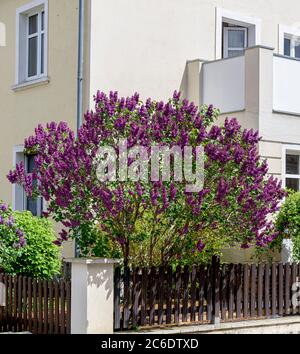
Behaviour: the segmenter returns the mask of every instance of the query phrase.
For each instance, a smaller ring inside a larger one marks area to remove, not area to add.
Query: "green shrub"
[[[295,261],[300,261],[300,192],[296,193],[293,193],[288,196],[279,213],[277,219],[276,223],[280,236],[276,241],[276,243],[272,246],[279,248],[281,247],[281,243],[284,238],[289,238],[293,240],[293,256]]]
[[[43,218],[34,218],[30,212],[13,212],[9,207],[8,210],[0,212],[2,220],[0,227],[0,266],[7,274],[18,275],[22,275],[44,279],[50,278],[60,273],[61,267],[60,253],[59,248],[53,242],[57,239],[51,222]],[[19,237],[20,233],[24,239],[23,244],[19,244]]]
[[[110,258],[114,258],[118,259],[122,256],[119,248],[114,244],[110,238],[106,235],[95,225],[91,223],[84,224],[84,223],[79,226],[78,231],[80,234],[80,238],[78,238],[77,245],[80,250],[81,257],[87,257]]]

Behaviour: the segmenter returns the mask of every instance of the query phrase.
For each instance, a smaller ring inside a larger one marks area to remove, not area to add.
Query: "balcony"
[[[300,60],[281,56],[274,54],[273,49],[268,47],[258,46],[246,50],[243,56],[206,62],[207,61],[194,61],[188,63],[189,72],[199,73],[200,83],[200,90],[195,88],[191,87],[198,80],[188,80],[189,86],[186,90],[195,94],[188,95],[189,98],[196,100],[202,104],[211,104],[220,109],[222,114],[241,112],[260,113],[264,112],[293,115],[300,115],[300,95],[299,91],[300,75]]]

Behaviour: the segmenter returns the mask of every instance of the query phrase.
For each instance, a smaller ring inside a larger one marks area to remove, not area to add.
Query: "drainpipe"
[[[82,125],[83,121],[83,83],[84,61],[84,32],[85,0],[79,0],[79,14],[78,37],[78,64],[77,87],[77,136],[79,130]],[[80,251],[77,242],[75,242],[75,257],[79,259]]]
[[[85,1],[83,0],[79,0],[79,17],[78,40],[78,65],[77,88],[77,133],[83,122],[83,82],[84,60],[84,17]]]

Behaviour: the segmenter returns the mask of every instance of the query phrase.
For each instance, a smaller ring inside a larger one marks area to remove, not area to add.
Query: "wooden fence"
[[[0,283],[4,284],[6,303],[6,307],[0,307],[0,332],[30,332],[34,334],[70,334],[71,298],[71,282],[63,279],[58,280],[44,281],[20,276],[16,277],[9,276],[4,274],[0,274]]]
[[[292,305],[292,285],[297,282],[300,275],[300,266],[295,264],[254,264],[250,265],[232,264],[220,266],[216,261],[211,267],[198,266],[179,268],[174,271],[170,268],[135,269],[135,270],[117,268],[115,274],[115,309],[114,322],[116,331],[132,329],[139,327],[169,325],[188,323],[210,323],[218,318],[222,321],[246,320],[300,314],[300,308]]]

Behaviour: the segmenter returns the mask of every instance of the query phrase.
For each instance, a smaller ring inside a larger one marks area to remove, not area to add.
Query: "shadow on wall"
[[[182,98],[187,98],[190,102],[194,102],[196,106],[201,107],[200,87],[201,89],[201,61],[198,59],[194,59],[196,60],[187,61],[181,82],[180,87],[180,91],[182,94]]]
[[[188,61],[185,66],[185,68],[182,79],[180,86],[180,91],[182,95],[182,98],[188,98]]]
[[[5,47],[6,45],[6,27],[4,23],[0,22],[0,47]]]
[[[99,272],[97,267],[94,268],[96,269],[91,270],[89,276],[88,281],[88,285],[90,286],[99,288],[104,286],[105,291],[106,295],[106,300],[108,300],[112,295],[112,291],[113,289],[111,285],[112,284],[114,283],[113,274],[114,273],[106,270],[104,270]]]

